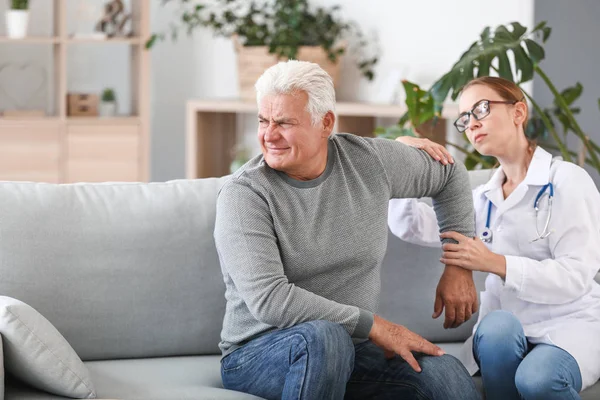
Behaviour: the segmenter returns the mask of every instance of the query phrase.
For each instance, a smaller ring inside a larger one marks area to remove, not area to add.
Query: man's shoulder
[[[257,155],[251,159],[233,173],[230,176],[220,189],[219,196],[230,193],[233,195],[240,195],[240,193],[249,191],[261,194],[265,192],[265,187],[270,178],[271,180],[272,171],[265,162],[262,155]]]

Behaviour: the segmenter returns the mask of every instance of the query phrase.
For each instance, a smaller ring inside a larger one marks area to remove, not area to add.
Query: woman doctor
[[[581,167],[554,158],[543,149],[529,142],[524,133],[529,113],[522,91],[513,83],[502,78],[482,77],[469,82],[461,92],[459,105],[461,112],[454,124],[459,132],[466,132],[468,139],[481,154],[495,156],[501,164],[488,183],[473,190],[477,237],[466,237],[454,232],[444,232],[441,237],[455,239],[459,244],[444,244],[441,262],[488,273],[481,297],[480,315],[472,337],[465,343],[464,364],[473,375],[480,368],[486,399],[580,399],[579,392],[595,383],[600,377],[600,286],[593,280],[600,267],[600,195],[590,176]],[[440,246],[440,237],[433,209],[414,199],[393,199],[389,207],[389,227],[395,235],[406,241],[423,245]],[[444,164],[453,160],[444,147],[424,139],[405,137],[396,140],[421,148]]]

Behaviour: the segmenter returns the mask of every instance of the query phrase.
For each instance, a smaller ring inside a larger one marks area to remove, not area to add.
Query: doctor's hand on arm
[[[479,237],[470,238],[456,232],[445,232],[440,235],[441,238],[453,239],[458,242],[457,244],[447,243],[442,246],[444,251],[440,260],[443,264],[457,266],[472,271],[481,271],[495,274],[505,280],[506,274],[506,258],[502,255],[494,253],[488,249]]]
[[[415,371],[421,372],[421,368],[412,353],[413,351],[435,356],[440,356],[444,354],[443,350],[437,346],[431,343],[419,335],[409,330],[405,327],[386,320],[374,314],[374,321],[369,335],[369,339],[378,346],[384,349],[387,359],[396,354],[403,358]]]

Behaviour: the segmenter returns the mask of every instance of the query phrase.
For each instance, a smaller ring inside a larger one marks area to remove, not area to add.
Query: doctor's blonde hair
[[[529,107],[525,101],[525,95],[518,85],[509,80],[499,77],[484,76],[471,80],[461,89],[461,93],[473,86],[478,85],[485,86],[493,90],[504,100],[509,101],[521,102],[525,104],[527,113],[525,120],[522,124],[524,135],[527,130],[527,126],[530,113],[529,111]],[[535,140],[525,136],[530,145],[530,149],[534,150],[537,145]]]

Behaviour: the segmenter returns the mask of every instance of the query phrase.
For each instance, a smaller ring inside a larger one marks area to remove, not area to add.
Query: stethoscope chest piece
[[[490,229],[487,227],[486,227],[481,234],[480,237],[481,240],[486,243],[491,243],[493,234],[492,233],[491,229]]]

